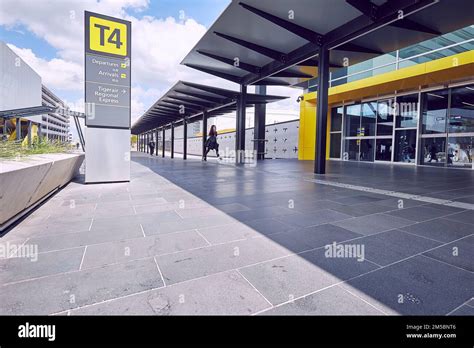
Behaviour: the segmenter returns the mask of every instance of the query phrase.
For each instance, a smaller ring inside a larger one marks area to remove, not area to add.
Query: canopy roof
[[[241,84],[276,85],[296,85],[317,75],[317,58],[319,47],[325,44],[330,50],[330,66],[334,68],[356,64],[382,54],[389,53],[397,50],[470,25],[473,23],[474,1],[469,0],[293,0],[233,0],[216,21],[181,63],[192,68]]]
[[[136,121],[132,127],[132,134],[138,134],[159,127],[166,126],[174,122],[181,122],[184,117],[190,119],[201,116],[204,112],[208,112],[208,117],[212,117],[220,115],[236,110],[236,102],[241,92],[183,81],[178,81],[172,88],[157,101]],[[246,100],[246,105],[251,106],[257,104],[263,104],[284,99],[288,97],[269,95],[263,95],[247,93]]]
[[[33,107],[29,107],[9,110],[4,110],[0,111],[0,117],[4,118],[8,118],[25,117],[43,114],[46,114],[54,111],[58,108],[57,107],[47,106],[37,106]]]

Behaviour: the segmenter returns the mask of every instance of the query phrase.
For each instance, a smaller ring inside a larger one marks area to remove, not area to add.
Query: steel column
[[[236,143],[235,141],[236,149],[236,155],[235,159],[237,164],[244,162],[245,156],[245,132],[246,110],[247,86],[242,84],[240,87],[240,94],[237,100],[236,125]]]
[[[327,46],[324,45],[320,48],[318,57],[319,61],[318,72],[317,102],[316,113],[316,135],[315,152],[314,173],[319,174],[325,174],[327,129],[328,101],[329,77],[329,51]]]
[[[186,160],[187,158],[187,120],[185,116],[183,119],[183,160]]]
[[[32,144],[32,138],[31,134],[32,130],[32,123],[29,119],[27,122],[28,132],[27,136],[28,146],[31,146]]]
[[[254,125],[254,150],[257,155],[257,160],[263,160],[265,157],[265,144],[266,146],[265,137],[266,111],[266,104],[262,103],[263,104],[255,104]],[[257,94],[262,95],[266,95],[266,86],[257,85],[255,90]]]
[[[174,158],[174,124],[172,121],[170,130],[171,132],[171,145],[170,143],[171,156],[169,157]]]
[[[165,128],[163,125],[162,132],[162,156],[164,159],[165,155]]]
[[[16,118],[16,140],[19,141],[21,140],[21,120],[20,118]]]
[[[155,155],[158,156],[158,147],[159,131],[157,127],[155,130],[156,143],[155,146],[156,146]]]
[[[206,150],[206,146],[205,146],[207,138],[207,123],[208,115],[206,111],[203,112],[202,123],[203,121],[202,128],[202,156],[204,156]]]

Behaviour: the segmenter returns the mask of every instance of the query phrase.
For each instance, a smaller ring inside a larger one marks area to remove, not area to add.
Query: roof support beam
[[[213,97],[206,95],[198,93],[195,93],[187,91],[186,90],[176,89],[175,92],[182,94],[191,96],[197,98],[210,101],[216,103],[223,103],[225,100],[225,98]]]
[[[204,91],[220,95],[236,100],[239,93],[223,89],[212,87],[196,84],[188,82],[182,82],[184,85]]]
[[[374,4],[369,0],[346,0],[346,2],[358,10],[373,21],[378,21],[381,11],[378,9],[381,7]],[[393,26],[400,28],[415,31],[422,32],[434,35],[441,35],[441,33],[433,29],[406,18],[402,18],[388,25]]]
[[[300,37],[309,41],[317,44],[321,44],[322,35],[311,30],[271,14],[241,2],[239,2],[239,5],[251,12],[267,20],[288,31]]]
[[[201,107],[207,107],[212,106],[215,104],[213,103],[205,102],[203,101],[190,99],[182,97],[176,96],[170,96],[167,98],[183,102],[185,104],[189,104]]]
[[[227,58],[211,53],[200,50],[196,51],[201,54],[224,63],[246,71],[252,73],[259,73],[260,69],[260,67],[240,61],[237,57],[233,59]]]
[[[211,69],[203,67],[198,65],[192,64],[184,64],[187,66],[216,76],[238,83],[240,83],[242,78],[238,76],[221,72]]]
[[[229,41],[233,42],[241,46],[245,47],[258,53],[279,61],[282,62],[288,61],[287,60],[286,54],[257,44],[253,43],[228,35],[214,31],[214,34]]]

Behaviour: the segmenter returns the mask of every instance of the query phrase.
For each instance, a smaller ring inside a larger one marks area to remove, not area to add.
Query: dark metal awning
[[[179,81],[165,94],[156,102],[136,121],[132,127],[132,134],[139,134],[150,130],[156,128],[169,125],[173,122],[181,122],[185,117],[189,120],[203,114],[203,112],[207,112],[208,117],[218,116],[236,110],[236,102],[241,92],[183,81]],[[252,94],[248,93],[246,97],[246,105],[250,106],[258,104],[263,104],[288,98],[281,96]]]
[[[355,64],[385,53],[389,53],[422,41],[471,25],[473,20],[474,1],[470,0],[294,0],[234,0],[230,4],[181,63],[187,66],[243,85],[296,85],[317,75],[318,57],[319,48],[323,45],[330,49],[330,67],[335,68]]]
[[[58,107],[44,106],[37,106],[33,107],[29,107],[9,110],[4,110],[0,111],[0,117],[5,118],[10,118],[25,117],[32,116],[54,112],[57,108]]]

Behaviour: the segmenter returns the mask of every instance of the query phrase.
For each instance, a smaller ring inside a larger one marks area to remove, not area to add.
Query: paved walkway
[[[331,162],[326,177],[312,175],[310,162],[283,160],[266,160],[256,168],[245,168],[211,162],[174,160],[134,153],[132,157],[132,181],[128,183],[85,185],[80,182],[71,183],[1,239],[0,244],[13,252],[12,257],[0,260],[0,314],[344,314],[382,315],[387,314],[474,314],[474,209],[474,176],[472,171],[401,167]],[[23,246],[16,253],[12,248]]]

